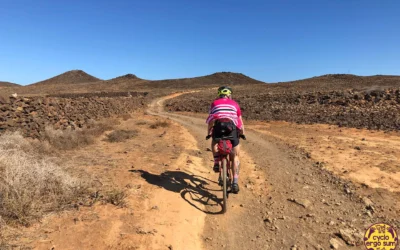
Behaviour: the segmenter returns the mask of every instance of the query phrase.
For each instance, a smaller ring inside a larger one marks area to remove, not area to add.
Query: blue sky
[[[0,0],[0,80],[26,84],[45,79],[72,69],[81,69],[99,78],[106,79],[129,73],[148,79],[163,79],[199,76],[221,71],[241,72],[251,77],[268,82],[287,81],[330,73],[348,73],[362,75],[387,74],[400,75],[400,1],[396,0],[278,0],[274,1],[260,0],[203,0],[199,1],[181,0],[151,0],[133,1],[73,0],[65,1],[43,0],[30,1],[12,0]]]

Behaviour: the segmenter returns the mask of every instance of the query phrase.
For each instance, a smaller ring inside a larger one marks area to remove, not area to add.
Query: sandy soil
[[[118,128],[139,130],[139,136],[126,142],[110,143],[99,139],[95,145],[68,153],[65,157],[80,170],[89,172],[100,188],[117,187],[127,192],[127,206],[121,207],[100,204],[48,216],[41,222],[30,228],[19,230],[13,244],[38,249],[292,249],[330,249],[332,238],[338,241],[339,249],[359,249],[364,231],[371,223],[387,222],[400,229],[399,193],[394,192],[398,187],[398,171],[395,167],[398,142],[396,134],[367,133],[363,131],[339,129],[327,126],[308,126],[280,123],[252,123],[248,125],[247,141],[242,141],[240,193],[229,197],[227,214],[222,214],[220,187],[216,184],[217,176],[211,172],[212,158],[208,150],[210,142],[204,139],[206,130],[204,119],[192,114],[188,115],[163,112],[163,101],[167,98],[174,98],[178,94],[153,101],[146,114],[135,113],[132,119],[122,122]],[[156,130],[148,127],[157,120],[168,120],[172,125]],[[346,237],[342,230],[348,231],[353,240]],[[381,182],[376,178],[378,174],[386,180]],[[373,204],[366,204],[366,197]]]
[[[340,128],[336,126],[318,124],[314,125],[302,125],[283,122],[259,123],[253,123],[248,127],[254,130],[277,138],[289,144],[305,150],[309,157],[321,163],[328,169],[340,176],[358,183],[367,185],[373,188],[382,188],[396,192],[400,192],[400,134],[397,132],[384,132],[361,129]]]

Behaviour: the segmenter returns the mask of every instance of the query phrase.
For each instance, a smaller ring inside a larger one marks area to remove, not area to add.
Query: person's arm
[[[240,134],[245,134],[244,129],[244,124],[242,118],[242,116],[239,116],[239,119],[242,125],[242,127],[240,131]]]
[[[244,133],[244,125],[242,117],[242,112],[240,107],[236,102],[237,108],[237,114],[239,122],[242,126],[239,133],[241,134],[239,135],[243,135]]]
[[[207,135],[211,135],[212,130],[211,132],[211,130],[214,125],[214,120],[211,120],[208,122]],[[209,118],[206,120],[210,119],[211,113],[211,111],[213,107],[213,102],[210,106],[209,111]]]
[[[208,126],[207,135],[211,135],[212,131],[211,131],[214,125],[214,121],[210,121],[208,124]]]

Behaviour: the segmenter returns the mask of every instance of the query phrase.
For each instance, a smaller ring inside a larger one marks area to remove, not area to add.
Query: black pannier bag
[[[220,119],[216,121],[214,129],[217,131],[219,131],[220,134],[226,136],[230,135],[235,128],[235,126],[232,120],[225,118],[227,119]]]

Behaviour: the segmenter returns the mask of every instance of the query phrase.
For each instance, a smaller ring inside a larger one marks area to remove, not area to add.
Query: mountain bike
[[[226,213],[227,209],[227,202],[232,184],[233,176],[232,166],[230,158],[230,154],[233,149],[230,140],[234,138],[231,136],[224,136],[221,138],[216,138],[214,139],[218,146],[219,160],[218,159],[219,167],[219,175],[218,184],[222,187],[223,195],[223,204],[222,209],[223,207],[222,213]],[[246,140],[246,137],[244,135],[240,135],[240,138]],[[207,140],[211,138],[211,134],[206,137]],[[229,186],[229,191],[228,189]]]

